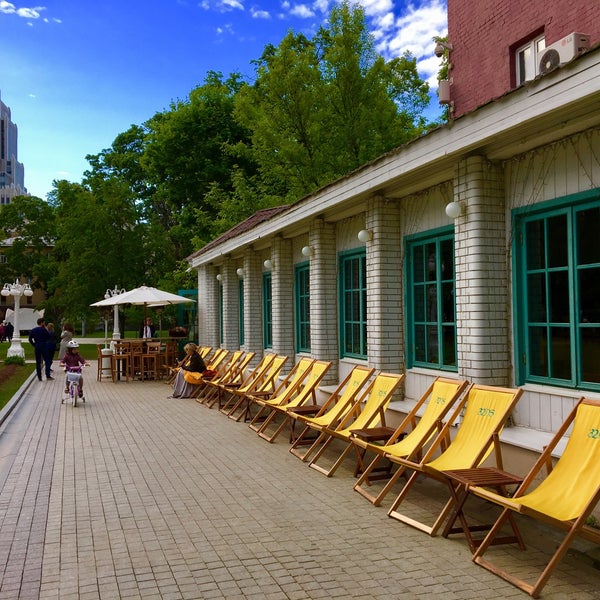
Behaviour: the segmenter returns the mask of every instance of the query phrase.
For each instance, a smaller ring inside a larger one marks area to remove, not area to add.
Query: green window
[[[453,371],[457,370],[456,316],[455,299],[454,236],[453,229],[444,228],[423,236],[412,236],[407,238],[406,247],[407,297],[407,367],[420,366]]]
[[[600,244],[597,239],[600,232],[600,200],[596,192],[596,198],[590,201],[567,205],[557,205],[543,212],[517,211],[515,218],[517,235],[515,241],[515,321],[518,334],[516,347],[519,383],[532,382],[595,390],[600,389]]]
[[[262,287],[263,295],[263,344],[265,348],[271,348],[273,343],[272,326],[272,280],[270,271],[263,273],[263,283]]]
[[[311,348],[310,323],[310,275],[309,262],[296,265],[295,270],[295,283],[294,287],[295,295],[295,326],[296,348],[296,352],[310,352]]]
[[[343,253],[339,255],[340,298],[340,345],[342,357],[367,358],[367,295],[366,272],[366,253],[364,249]]]
[[[238,285],[238,294],[239,302],[238,300],[239,316],[239,344],[242,345],[245,343],[244,334],[244,280],[240,277]]]

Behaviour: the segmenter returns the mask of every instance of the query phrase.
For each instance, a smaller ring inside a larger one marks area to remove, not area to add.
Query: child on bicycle
[[[80,355],[78,349],[79,345],[76,340],[70,340],[67,344],[66,352],[60,363],[60,367],[66,367],[67,372],[71,369],[88,365],[87,361]],[[81,375],[78,384],[78,394],[79,398],[83,398],[83,376]],[[66,379],[65,388],[65,393],[69,392],[68,378]]]

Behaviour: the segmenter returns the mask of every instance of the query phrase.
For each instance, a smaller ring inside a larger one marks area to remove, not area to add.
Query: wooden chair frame
[[[317,446],[313,442],[317,439],[307,437],[312,432],[320,432],[326,427],[334,428],[352,407],[358,394],[376,370],[372,368],[361,366],[355,366],[339,384],[324,403],[311,415],[295,413],[293,406],[288,412],[290,418],[303,424],[304,428],[295,438],[289,450],[293,455],[305,462]],[[299,447],[310,446],[306,451],[300,452]]]
[[[597,466],[592,473],[588,467],[577,472],[570,465],[565,472],[574,474],[568,483],[568,490],[558,486],[554,489],[553,474],[557,473],[562,460],[569,465],[581,458],[582,463],[598,465],[600,450],[600,401],[581,398],[544,450],[512,498],[506,498],[483,488],[470,487],[469,492],[500,506],[504,509],[483,541],[474,552],[473,561],[521,589],[533,597],[537,598],[558,564],[565,555],[575,538],[579,536],[600,545],[600,530],[587,526],[586,521],[600,500],[600,474]],[[501,568],[483,557],[490,545],[494,544],[502,527],[510,516],[515,513],[525,515],[567,532],[565,536],[535,582],[531,584]],[[577,516],[568,520],[563,520],[545,512],[540,512],[529,507],[524,502],[531,493],[531,486],[540,493],[544,486],[551,489],[553,494],[558,498],[557,503],[565,504],[564,494],[570,494],[572,489],[580,491],[585,484],[587,492],[581,503],[582,508],[573,509]],[[573,432],[562,455],[552,469],[552,453],[565,435],[570,426],[576,422],[580,407],[589,407],[598,414],[595,427],[589,431],[586,424],[583,434],[598,450],[591,452],[584,460],[573,446],[569,447],[576,431],[574,426]],[[548,471],[548,475],[541,483],[537,484],[544,468]],[[586,480],[584,484],[577,484],[582,480]],[[559,478],[564,476],[565,469]]]
[[[327,476],[331,477],[341,465],[353,447],[350,441],[350,433],[352,429],[363,429],[380,425],[385,426],[385,411],[390,402],[393,395],[403,382],[406,375],[381,372],[372,380],[351,409],[335,428],[323,428],[314,445],[321,445],[308,466]],[[345,442],[345,448],[334,463],[328,468],[320,466],[316,463],[335,439]]]
[[[496,467],[502,469],[502,458],[499,435],[514,407],[522,394],[522,389],[506,388],[473,384],[457,404],[452,414],[427,450],[420,462],[388,454],[385,457],[401,466],[413,470],[411,475],[392,505],[388,512],[388,516],[412,526],[434,537],[452,508],[454,503],[450,487],[453,483],[443,474],[443,470],[474,468],[478,466],[493,452]],[[433,525],[429,526],[398,511],[398,507],[421,475],[441,482],[448,487],[449,498]],[[451,441],[450,430],[460,420],[460,424],[455,436]],[[498,407],[488,398],[494,393],[497,397]],[[470,437],[474,431],[479,439],[474,442]],[[480,401],[485,404],[480,407]],[[467,445],[462,444],[466,439]]]
[[[312,400],[312,405],[316,405],[316,394],[318,386],[330,368],[332,363],[327,361],[314,361],[311,366],[307,375],[303,382],[292,395],[286,395],[282,403],[273,405],[267,402],[263,406],[268,408],[271,411],[265,419],[257,431],[258,435],[272,444],[285,427],[290,421],[288,410],[302,406]],[[283,418],[273,433],[267,434],[267,428],[278,416],[283,416]]]
[[[468,386],[468,381],[437,377],[427,389],[412,409],[408,413],[385,444],[381,445],[367,442],[351,433],[350,441],[356,446],[357,451],[368,451],[375,454],[374,458],[362,473],[353,488],[373,504],[379,506],[387,494],[400,477],[406,473],[406,468],[401,465],[392,473],[391,468],[381,469],[381,463],[385,462],[390,467],[394,464],[384,456],[391,454],[410,460],[420,459],[427,445],[442,429],[445,417]],[[385,486],[374,496],[364,486],[369,486],[374,479],[387,479]],[[422,412],[420,419],[416,417]]]

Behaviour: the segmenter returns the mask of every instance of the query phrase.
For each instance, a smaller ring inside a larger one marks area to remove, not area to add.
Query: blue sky
[[[221,71],[225,76],[236,70],[252,82],[254,71],[251,61],[259,58],[267,42],[277,45],[289,29],[311,35],[326,19],[332,4],[331,0],[300,1],[260,0],[103,0],[94,3],[81,0],[48,0],[43,6],[4,0],[0,0],[0,99],[11,108],[13,120],[19,128],[19,160],[25,166],[25,185],[31,194],[45,198],[56,178],[79,182],[88,166],[85,156],[109,147],[116,136],[134,124],[141,124],[156,113],[169,108],[171,101],[185,98],[193,88],[203,83],[207,70]],[[420,75],[434,84],[440,61],[433,54],[432,36],[446,34],[446,0],[363,0],[370,29],[383,56],[390,58],[409,50],[417,57]],[[439,114],[437,102],[433,99],[431,116]]]

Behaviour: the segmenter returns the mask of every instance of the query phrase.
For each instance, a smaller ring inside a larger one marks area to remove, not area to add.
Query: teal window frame
[[[517,384],[533,383],[577,389],[600,391],[600,246],[597,241],[600,228],[600,190],[560,198],[536,206],[513,210],[513,258],[515,351],[516,377]]]
[[[421,367],[453,372],[457,372],[456,291],[454,228],[450,226],[411,236],[405,237],[406,309],[406,332],[407,368]]]
[[[310,317],[310,264],[307,260],[306,262],[295,264],[294,277],[294,293],[295,299],[294,306],[295,340],[296,352],[311,352]]]
[[[238,333],[239,335],[239,344],[242,345],[245,343],[244,311],[244,281],[241,277],[238,281],[238,309],[239,329]]]
[[[367,330],[367,289],[366,266],[366,250],[363,248],[354,250],[338,253],[338,262],[339,316],[340,357],[363,359],[368,359]]]
[[[262,287],[263,307],[263,344],[264,348],[272,348],[273,342],[272,304],[272,279],[271,272],[265,272],[263,275]]]

